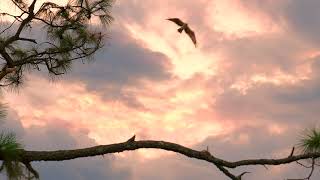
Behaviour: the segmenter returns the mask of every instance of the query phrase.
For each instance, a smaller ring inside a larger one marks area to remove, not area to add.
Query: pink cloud
[[[178,143],[200,149],[210,146],[218,156],[235,159],[257,156],[268,156],[283,155],[295,142],[293,130],[297,131],[307,123],[312,123],[318,115],[319,66],[317,62],[319,58],[318,47],[304,38],[303,28],[294,29],[292,22],[284,13],[288,1],[225,1],[211,1],[207,0],[191,1],[174,0],[156,1],[147,0],[142,2],[117,0],[114,12],[116,21],[113,26],[114,39],[106,51],[98,55],[99,60],[93,70],[87,65],[77,67],[79,71],[64,80],[52,83],[38,75],[31,74],[29,84],[22,88],[20,93],[6,93],[5,97],[11,107],[14,108],[25,129],[44,128],[53,125],[90,137],[98,144],[102,144],[123,141],[137,133],[137,139],[159,139]],[[217,172],[212,170],[211,166],[197,164],[193,161],[183,161],[192,165],[182,164],[175,173],[172,169],[179,164],[181,159],[170,154],[147,150],[117,156],[121,162],[129,162],[141,158],[140,167],[135,169],[133,180],[159,173],[148,169],[150,173],[141,167],[156,167],[157,158],[174,158],[168,167],[161,161],[161,168],[168,173],[167,179],[183,179],[187,168],[189,177],[223,177]],[[199,47],[195,49],[188,36],[177,34],[175,25],[165,19],[169,17],[181,17],[193,27],[199,40]],[[267,172],[272,177],[285,176],[293,167],[286,168],[273,168]],[[266,172],[257,169],[257,177]],[[282,12],[275,15],[271,14],[277,10]],[[193,169],[204,174],[197,174]],[[127,157],[133,158],[126,161]]]

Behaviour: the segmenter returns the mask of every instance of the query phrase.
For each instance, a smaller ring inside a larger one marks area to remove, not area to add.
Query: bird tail
[[[183,33],[181,32],[185,29],[182,27],[178,29],[178,32],[181,33]]]

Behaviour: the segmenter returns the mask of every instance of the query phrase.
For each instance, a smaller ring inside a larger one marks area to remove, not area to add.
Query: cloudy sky
[[[89,64],[75,63],[72,72],[53,81],[44,73],[28,73],[26,84],[18,92],[7,91],[2,94],[9,107],[9,115],[1,128],[15,131],[27,150],[49,150],[78,148],[125,141],[135,133],[138,140],[163,140],[178,143],[199,150],[209,147],[211,153],[227,160],[239,160],[249,158],[267,158],[286,157],[297,143],[304,129],[319,125],[320,108],[320,1],[315,0],[132,0],[116,0],[112,12],[115,19],[110,28],[103,29],[107,36],[104,48],[96,54],[94,62]],[[44,180],[64,179],[96,180],[113,179],[133,180],[150,179],[161,180],[228,179],[211,164],[187,158],[183,156],[158,150],[138,150],[138,151],[56,163],[34,163]],[[293,164],[279,167],[250,167],[251,174],[246,176],[248,180],[272,180],[305,177],[308,173],[303,169]],[[170,17],[179,17],[187,22],[196,33],[198,44],[197,49],[185,34],[177,34],[177,25],[164,19]],[[0,11],[9,10],[4,2],[0,2]],[[320,175],[317,170],[313,179],[319,179]],[[243,168],[233,172],[239,173]]]

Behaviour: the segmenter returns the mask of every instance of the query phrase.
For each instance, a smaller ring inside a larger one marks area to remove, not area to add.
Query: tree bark
[[[275,165],[286,164],[300,160],[305,159],[316,158],[320,158],[320,152],[295,155],[277,159],[249,159],[237,161],[227,161],[216,157],[207,152],[194,150],[184,146],[170,142],[146,140],[142,141],[130,141],[125,141],[127,142],[105,145],[101,145],[87,148],[79,149],[66,150],[48,151],[33,151],[21,150],[20,155],[20,159],[22,162],[45,161],[61,161],[68,160],[85,157],[89,157],[108,154],[124,152],[125,151],[133,151],[133,150],[149,148],[158,149],[175,152],[184,155],[188,157],[206,161],[213,164],[229,168],[235,168],[240,166],[255,165]],[[0,156],[0,160],[2,159]]]

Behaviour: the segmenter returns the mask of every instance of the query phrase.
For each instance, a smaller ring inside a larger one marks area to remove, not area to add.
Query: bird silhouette
[[[135,140],[136,135],[134,135],[134,136],[127,140],[127,142],[134,142]]]
[[[179,29],[178,27],[178,32],[181,33],[182,33],[183,29],[184,30],[186,34],[190,37],[195,46],[197,45],[196,37],[194,31],[191,30],[187,23],[186,23],[182,21],[178,18],[168,18],[167,20],[171,21],[175,23],[179,26],[181,27]]]

